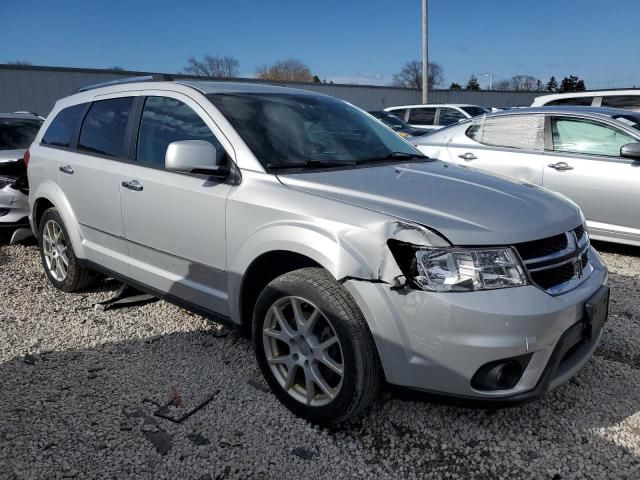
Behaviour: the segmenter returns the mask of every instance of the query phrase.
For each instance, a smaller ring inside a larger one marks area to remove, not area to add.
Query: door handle
[[[128,181],[122,181],[121,185],[126,188],[135,191],[141,191],[143,190],[143,186],[136,180],[130,180]]]
[[[457,156],[460,158],[466,161],[469,161],[477,159],[477,158],[473,153],[469,152],[465,153]]]
[[[74,171],[71,165],[65,165],[59,167],[59,171],[63,173],[68,174],[70,175],[74,173]]]
[[[554,164],[549,164],[548,167],[552,168],[558,171],[564,171],[571,170],[574,168],[565,162],[558,162]]]

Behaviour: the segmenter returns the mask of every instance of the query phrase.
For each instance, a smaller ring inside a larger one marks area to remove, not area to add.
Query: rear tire
[[[305,268],[284,274],[271,282],[260,294],[254,310],[253,325],[253,339],[257,360],[263,375],[274,393],[287,408],[297,415],[322,426],[337,425],[362,414],[375,398],[382,383],[381,370],[374,341],[364,318],[352,297],[327,271],[321,268]]]
[[[72,292],[86,288],[94,281],[94,274],[89,270],[80,266],[62,218],[56,208],[49,208],[42,215],[38,228],[38,236],[40,256],[46,274],[50,282],[58,289],[65,292]]]

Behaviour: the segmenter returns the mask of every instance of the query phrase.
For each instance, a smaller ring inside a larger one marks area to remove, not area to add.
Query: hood
[[[373,167],[282,175],[278,177],[284,185],[313,194],[330,198],[414,222],[438,231],[454,245],[508,245],[552,236],[572,229],[583,223],[583,216],[577,205],[565,198],[534,185],[512,180],[466,167],[439,161],[383,165]]]
[[[0,163],[11,161],[21,160],[23,157],[26,150],[24,149],[19,149],[15,150],[0,150]]]

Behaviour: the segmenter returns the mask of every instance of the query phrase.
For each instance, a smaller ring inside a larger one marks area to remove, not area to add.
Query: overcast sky
[[[233,56],[239,60],[241,73],[250,77],[258,65],[289,57],[301,58],[321,79],[331,79],[336,82],[386,84],[406,61],[420,58],[420,0],[335,0],[135,1],[65,1],[0,0],[0,63],[20,60],[42,65],[103,68],[117,65],[129,70],[172,72],[181,71],[190,55],[198,57],[207,53]],[[446,86],[453,82],[464,83],[474,73],[485,87],[489,79],[480,75],[492,73],[495,81],[518,74],[530,74],[545,81],[552,75],[559,77],[575,74],[585,79],[588,88],[640,86],[640,0],[538,0],[531,2],[508,0],[430,0],[430,58],[443,66]]]

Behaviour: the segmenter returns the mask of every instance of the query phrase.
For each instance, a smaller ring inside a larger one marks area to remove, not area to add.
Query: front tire
[[[380,366],[374,342],[365,319],[350,295],[326,270],[319,268],[305,268],[284,274],[271,282],[259,296],[254,310],[253,327],[253,339],[257,360],[263,375],[278,399],[292,412],[314,423],[326,426],[336,425],[358,416],[373,402],[382,382]]]
[[[56,208],[49,208],[42,215],[38,229],[39,248],[42,263],[46,274],[51,283],[58,289],[65,292],[72,292],[83,289],[90,285],[94,278],[91,271],[80,266],[61,216]]]

